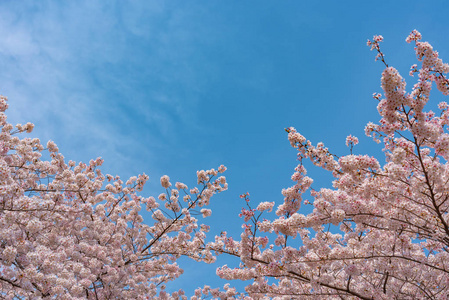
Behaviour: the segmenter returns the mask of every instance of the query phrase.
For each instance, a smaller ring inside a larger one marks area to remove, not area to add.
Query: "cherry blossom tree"
[[[440,102],[437,113],[424,109],[429,100],[433,82],[443,95],[449,95],[449,82],[446,76],[449,70],[449,65],[444,63],[429,43],[421,41],[421,34],[415,30],[407,37],[406,42],[415,44],[416,56],[421,66],[413,65],[409,74],[419,79],[410,92],[406,92],[406,82],[396,69],[388,65],[378,44],[384,39],[377,35],[367,45],[377,52],[376,59],[385,65],[381,80],[383,95],[374,93],[381,119],[378,124],[369,123],[365,129],[366,135],[384,146],[385,164],[372,156],[352,154],[352,148],[359,140],[350,135],[345,142],[351,149],[351,155],[339,157],[333,154],[321,143],[314,145],[293,128],[286,129],[290,143],[298,152],[299,163],[292,177],[295,185],[282,191],[285,200],[275,211],[276,217],[271,220],[264,219],[273,208],[275,203],[263,202],[253,209],[248,194],[242,195],[248,204],[240,216],[244,218],[243,232],[239,241],[232,238],[225,232],[207,245],[219,254],[224,253],[241,258],[240,267],[232,268],[225,265],[216,271],[220,277],[229,280],[254,280],[246,288],[246,292],[252,299],[309,299],[449,299],[449,136],[447,128],[449,121],[449,105],[445,102]],[[306,176],[305,159],[331,173],[335,179],[332,188],[324,188],[318,191],[311,189],[312,179]],[[313,211],[305,216],[300,210],[302,204],[313,206]],[[302,198],[308,190],[314,199],[312,203]]]
[[[34,125],[30,123],[13,126],[6,121],[7,98],[0,97],[0,297],[7,299],[150,299],[187,298],[181,290],[170,295],[165,290],[164,283],[176,279],[183,271],[175,261],[181,256],[188,256],[197,261],[213,262],[214,258],[209,251],[204,250],[205,234],[209,229],[206,225],[198,223],[195,214],[208,218],[211,209],[206,208],[213,195],[227,189],[226,178],[220,175],[227,169],[223,166],[210,170],[197,172],[197,186],[189,190],[185,184],[177,181],[173,187],[168,176],[161,177],[161,184],[165,191],[157,197],[144,198],[135,193],[141,191],[149,176],[143,174],[123,182],[118,176],[103,175],[100,168],[104,160],[98,158],[87,163],[66,162],[54,142],[49,141],[45,148],[37,138],[18,138],[23,133],[32,132]],[[140,209],[148,210],[152,215],[152,224],[145,225]]]

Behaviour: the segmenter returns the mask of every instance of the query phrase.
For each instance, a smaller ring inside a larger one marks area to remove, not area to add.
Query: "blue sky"
[[[32,134],[43,141],[54,140],[67,159],[86,161],[99,156],[105,158],[104,173],[119,174],[124,178],[144,172],[151,176],[144,195],[160,194],[159,177],[166,174],[176,181],[194,184],[196,170],[226,165],[229,190],[214,198],[212,218],[208,221],[213,227],[212,234],[225,229],[238,237],[241,221],[237,216],[243,204],[238,195],[248,191],[253,201],[282,201],[281,189],[291,185],[290,177],[297,163],[295,150],[290,147],[284,128],[292,126],[315,143],[322,141],[336,154],[343,155],[349,152],[344,143],[347,135],[353,134],[362,140],[355,152],[379,155],[381,149],[364,137],[363,128],[368,121],[379,121],[372,92],[380,92],[381,62],[374,62],[375,53],[370,53],[365,41],[376,33],[384,36],[383,50],[389,63],[398,68],[410,86],[415,82],[406,75],[415,60],[412,46],[404,42],[410,30],[416,29],[449,61],[449,26],[446,21],[449,4],[445,1],[434,0],[431,6],[422,1],[124,1],[4,1],[0,2],[0,93],[10,98],[9,120],[13,123],[32,122],[37,126]],[[184,288],[189,291],[206,283],[222,286],[223,281],[212,279],[216,268],[183,261],[186,274],[169,289]],[[317,171],[310,170],[315,189],[330,185],[330,178]]]

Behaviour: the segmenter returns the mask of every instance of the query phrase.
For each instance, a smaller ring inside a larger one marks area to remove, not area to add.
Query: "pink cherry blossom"
[[[284,202],[279,204],[275,214],[268,214],[265,201],[257,206],[260,216],[244,209],[245,223],[241,237],[230,245],[222,240],[230,237],[220,237],[207,245],[218,253],[240,257],[240,265],[236,269],[225,266],[217,269],[217,275],[226,280],[253,280],[245,289],[249,296],[255,299],[275,298],[280,299],[406,299],[446,299],[449,295],[449,268],[447,264],[449,244],[449,134],[446,129],[449,124],[448,104],[443,102],[437,106],[442,112],[436,113],[425,109],[434,83],[443,96],[449,94],[447,74],[449,69],[429,43],[421,41],[422,35],[416,29],[406,38],[408,43],[414,42],[416,55],[421,66],[413,65],[411,75],[418,74],[418,80],[408,92],[405,80],[394,67],[388,65],[380,48],[381,36],[375,36],[368,44],[385,66],[381,80],[383,96],[379,93],[374,94],[381,120],[366,126],[365,133],[377,143],[383,143],[385,159],[379,160],[371,156],[352,154],[352,148],[359,140],[350,135],[345,142],[351,149],[350,155],[335,156],[322,142],[314,145],[292,127],[287,128],[289,142],[298,152],[299,164],[292,176],[293,186],[283,189]],[[304,160],[310,160],[313,165],[330,172],[334,178],[331,188],[311,190],[312,179],[306,176]],[[313,211],[301,213],[301,202],[313,204]],[[303,199],[309,191],[313,201]]]
[[[167,190],[159,196],[159,201],[152,197],[145,198],[137,194],[143,187],[148,178],[144,173],[124,181],[120,177],[101,173],[102,159],[98,158],[87,163],[70,161],[66,162],[55,143],[50,141],[44,147],[39,140],[17,135],[30,133],[34,126],[30,123],[17,125],[16,129],[3,118],[0,139],[0,186],[1,202],[0,219],[2,244],[0,248],[0,292],[2,296],[17,299],[130,299],[171,298],[170,294],[166,292],[163,283],[176,279],[184,272],[175,262],[181,255],[209,263],[215,260],[211,252],[205,248],[205,233],[210,229],[190,215],[196,206],[206,206],[214,194],[226,190],[226,180],[224,176],[217,178],[217,170],[200,171],[201,183],[192,189],[193,193],[179,202],[179,191],[189,189],[186,185],[178,182],[175,189],[171,187],[170,178],[166,176],[161,177],[161,186]],[[146,225],[140,211],[144,207],[152,213],[152,222]],[[3,113],[8,107],[6,98],[2,96],[0,100],[0,109]],[[211,214],[211,210],[203,207],[202,212],[205,217]],[[173,294],[182,299],[186,297],[182,290]],[[43,151],[47,151],[49,160],[43,160]],[[218,291],[215,295],[224,295],[226,291]],[[225,167],[221,165],[220,170],[224,173]]]

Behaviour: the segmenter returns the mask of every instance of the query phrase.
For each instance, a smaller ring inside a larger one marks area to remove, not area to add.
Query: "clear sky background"
[[[50,139],[55,141],[67,159],[85,161],[100,156],[105,159],[103,172],[127,177],[145,172],[151,177],[143,195],[158,195],[162,190],[158,179],[164,174],[190,185],[196,181],[196,170],[226,165],[229,191],[213,198],[211,218],[206,220],[212,227],[211,236],[225,229],[239,238],[241,221],[237,216],[243,204],[238,195],[249,191],[253,202],[267,201],[282,202],[281,190],[292,185],[290,177],[297,163],[295,150],[290,147],[284,128],[292,126],[315,143],[322,141],[337,155],[349,154],[345,144],[346,135],[352,134],[360,138],[361,144],[355,148],[355,153],[381,154],[381,148],[363,136],[366,122],[379,120],[372,93],[380,91],[380,76],[383,66],[365,44],[375,34],[383,34],[385,41],[382,46],[389,64],[395,66],[408,81],[409,88],[415,81],[406,74],[415,60],[413,46],[404,42],[410,30],[418,29],[447,62],[449,58],[449,4],[446,0],[420,1],[102,1],[0,1],[0,93],[9,97],[9,119],[13,124],[31,122],[37,126],[31,136],[40,138],[43,143]],[[190,295],[196,287],[208,284],[222,287],[223,281],[214,278],[216,267],[181,260],[186,274],[169,286],[170,290],[184,288]],[[315,189],[331,186],[331,179],[321,173],[310,170]],[[219,263],[237,264],[235,260],[220,259]]]

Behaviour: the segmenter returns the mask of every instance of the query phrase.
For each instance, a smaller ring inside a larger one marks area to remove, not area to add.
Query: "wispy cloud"
[[[122,150],[131,147],[151,160],[154,155],[150,149],[157,149],[158,144],[174,142],[179,122],[196,126],[195,107],[198,103],[199,84],[195,69],[189,61],[195,50],[195,40],[200,33],[184,28],[195,25],[188,9],[180,10],[157,1],[145,4],[130,2],[125,5],[107,2],[78,1],[74,2],[30,2],[26,5],[0,4],[0,33],[3,41],[0,45],[0,92],[10,98],[9,118],[15,122],[33,122],[37,124],[36,132],[43,140],[53,139],[62,145],[71,145],[65,150],[68,154],[93,156],[107,154],[111,157],[120,158],[112,168],[118,169],[132,163],[133,158]]]

